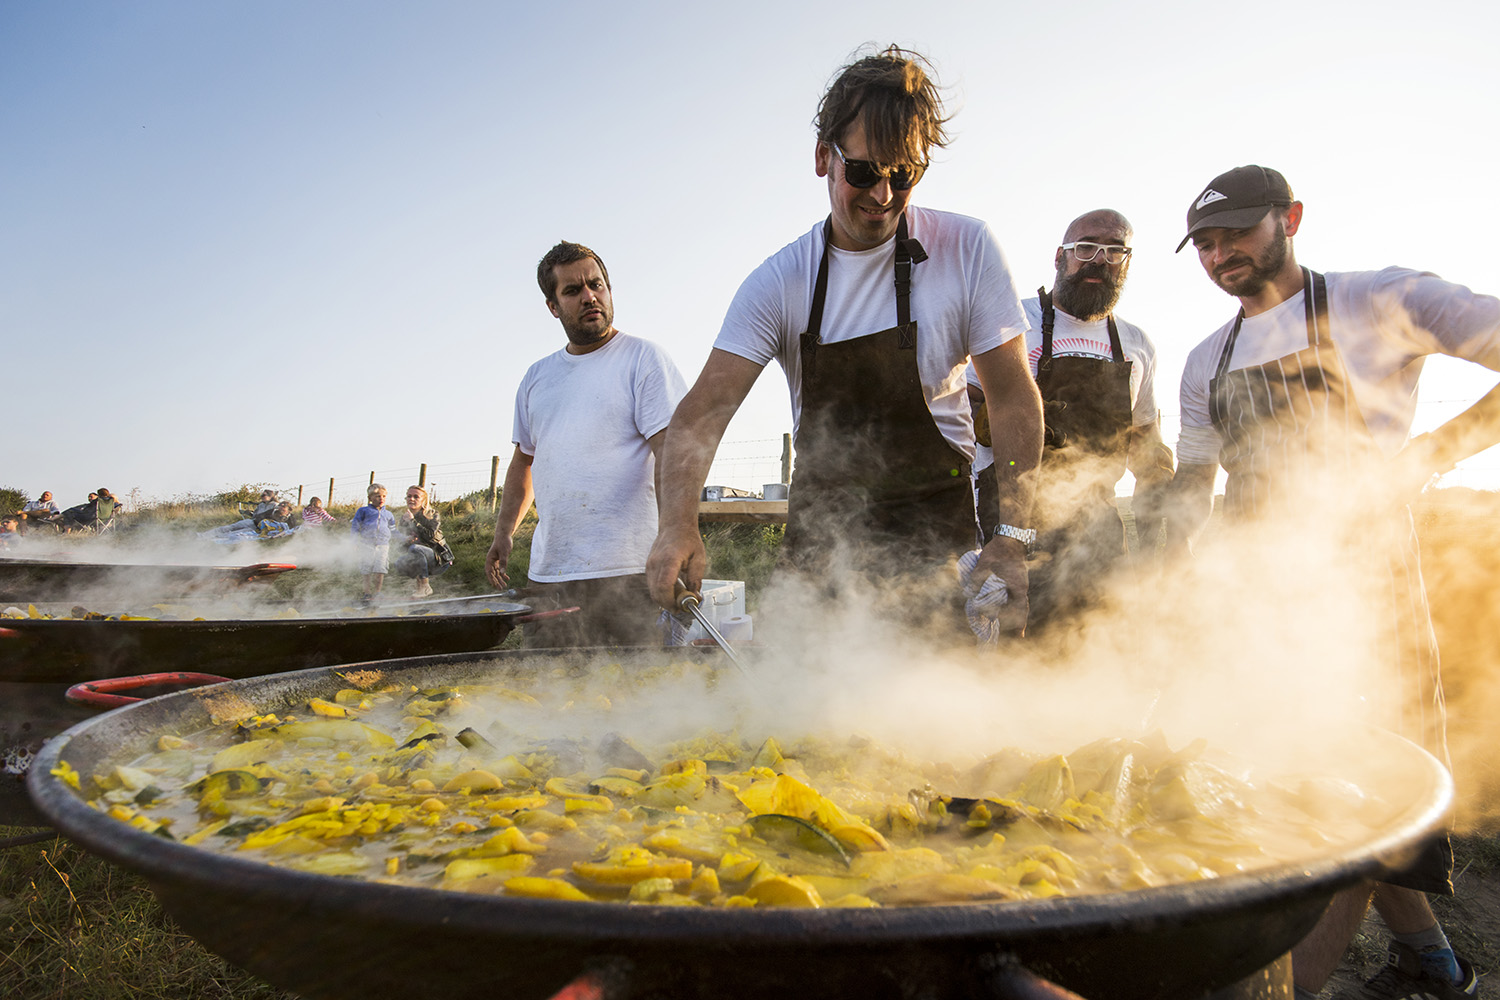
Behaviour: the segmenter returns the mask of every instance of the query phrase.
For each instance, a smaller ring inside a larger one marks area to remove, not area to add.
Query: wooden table
[[[773,500],[749,499],[745,500],[703,501],[699,503],[699,522],[742,523],[786,523],[788,502],[784,500]]]

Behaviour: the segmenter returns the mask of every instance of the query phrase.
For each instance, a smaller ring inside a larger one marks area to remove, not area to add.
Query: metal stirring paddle
[[[711,620],[701,609],[699,595],[688,589],[683,581],[679,578],[674,599],[679,609],[688,611],[740,671],[748,678],[750,673],[730,644],[717,629]]]

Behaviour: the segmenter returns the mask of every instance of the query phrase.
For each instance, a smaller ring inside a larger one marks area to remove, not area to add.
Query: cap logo
[[[1203,193],[1194,206],[1194,209],[1200,210],[1212,203],[1221,200],[1225,200],[1229,197],[1211,188],[1207,188]]]

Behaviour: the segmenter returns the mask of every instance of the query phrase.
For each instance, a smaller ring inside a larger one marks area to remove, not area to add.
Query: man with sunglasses
[[[783,567],[805,574],[827,597],[876,602],[881,618],[968,628],[954,560],[980,543],[969,478],[975,436],[962,373],[971,354],[988,398],[997,462],[1004,470],[997,510],[985,513],[987,527],[1001,526],[973,568],[972,580],[1003,579],[1010,597],[996,625],[1024,628],[1032,475],[1041,449],[1040,401],[1024,360],[1025,317],[1003,253],[984,222],[910,205],[914,190],[928,167],[930,149],[947,143],[941,97],[922,56],[892,47],[847,65],[822,98],[816,122],[815,171],[828,185],[830,216],[754,270],[735,296],[706,366],[674,415],[665,447],[660,531],[647,566],[654,597],[670,606],[676,580],[698,587],[707,559],[697,522],[697,502],[718,441],[763,368],[774,359],[786,373],[796,431],[796,465],[781,556]]]
[[[1123,523],[1115,501],[1115,487],[1128,468],[1136,479],[1133,508],[1143,547],[1153,548],[1162,517],[1161,498],[1172,477],[1171,453],[1160,440],[1154,394],[1156,348],[1140,328],[1113,315],[1130,266],[1132,226],[1120,212],[1102,208],[1085,214],[1070,223],[1054,256],[1056,275],[1052,291],[1043,288],[1024,304],[1030,329],[1027,338],[1029,365],[1041,393],[1045,414],[1045,444],[1038,479],[1035,521],[1038,532],[1038,557],[1031,565],[1029,630],[1059,624],[1097,602],[1109,576],[1128,554]],[[980,500],[993,486],[981,478]]]
[[[1312,519],[1322,535],[1346,543],[1336,557],[1373,586],[1367,600],[1378,631],[1342,635],[1345,647],[1377,643],[1386,651],[1379,683],[1357,693],[1360,703],[1387,703],[1378,722],[1398,730],[1446,761],[1446,725],[1441,674],[1408,501],[1431,476],[1500,441],[1500,388],[1432,432],[1408,440],[1423,359],[1445,353],[1500,371],[1500,300],[1407,268],[1320,274],[1298,264],[1292,246],[1304,212],[1280,172],[1252,164],[1224,172],[1202,189],[1187,211],[1188,232],[1177,249],[1192,241],[1204,271],[1218,287],[1238,300],[1237,315],[1189,353],[1181,386],[1182,425],[1168,537],[1181,546],[1208,521],[1218,467],[1226,470],[1225,519],[1263,525],[1257,537],[1276,537]],[[1364,987],[1364,997],[1450,1000],[1477,995],[1477,976],[1469,963],[1455,955],[1424,893],[1453,894],[1451,845],[1441,835],[1407,868],[1379,884],[1365,883],[1338,895],[1317,927],[1293,951],[1293,975],[1299,998],[1315,996],[1335,968],[1372,900],[1391,936],[1388,964]],[[1325,580],[1324,553],[1295,563],[1301,553],[1278,553],[1286,578]]]

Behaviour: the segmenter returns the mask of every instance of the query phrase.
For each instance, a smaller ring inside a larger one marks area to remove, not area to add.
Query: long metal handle
[[[717,629],[713,623],[701,609],[699,596],[688,589],[680,579],[678,585],[679,591],[676,597],[678,607],[689,612],[741,672],[748,678],[750,673],[730,644]]]
[[[503,592],[425,600],[399,602],[399,607],[425,606],[502,599],[509,602],[517,596],[512,590]]]

